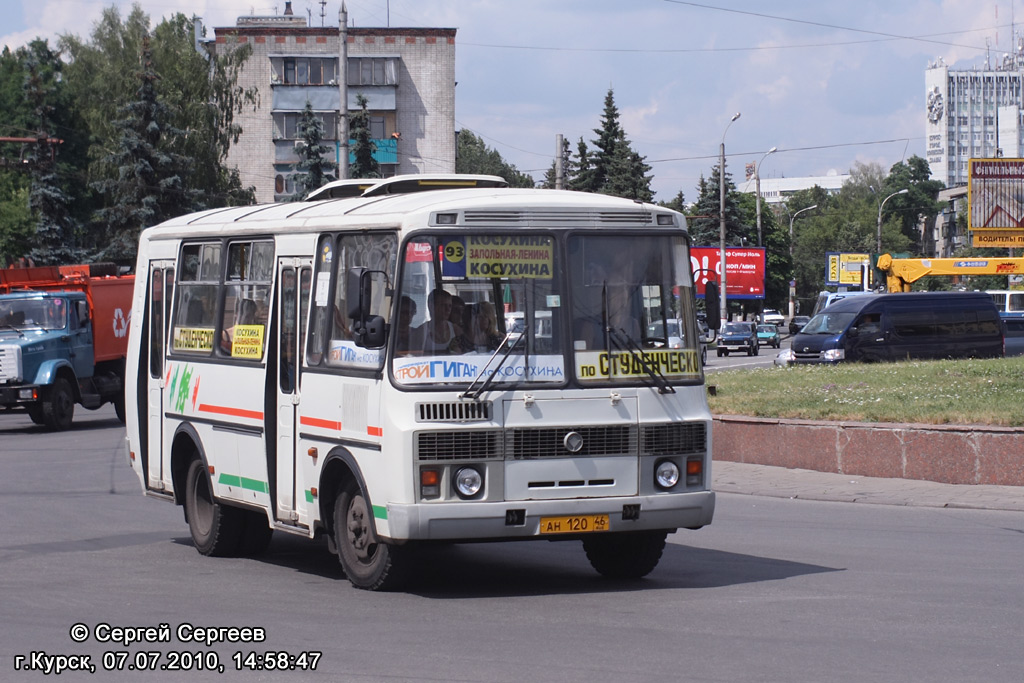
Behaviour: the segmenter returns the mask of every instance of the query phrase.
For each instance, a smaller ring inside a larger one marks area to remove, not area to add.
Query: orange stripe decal
[[[317,427],[330,430],[341,431],[342,425],[340,421],[334,421],[318,418],[306,416],[300,416],[299,420],[300,424],[313,427]]]
[[[200,412],[204,412],[258,420],[263,420],[264,416],[263,412],[235,408],[224,406],[219,406],[202,403],[200,403],[198,409]]]
[[[368,435],[372,436],[381,437],[383,433],[382,428],[378,427],[368,426],[367,431]]]

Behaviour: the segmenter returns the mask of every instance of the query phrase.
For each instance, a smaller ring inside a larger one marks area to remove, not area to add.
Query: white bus
[[[987,290],[986,292],[991,296],[997,307],[1002,317],[1024,317],[1024,290]]]
[[[324,534],[351,583],[363,589],[396,589],[409,577],[419,543],[517,539],[580,540],[595,570],[612,577],[642,577],[656,567],[669,532],[711,523],[716,499],[710,488],[711,418],[706,401],[684,216],[668,209],[600,195],[541,190],[465,188],[391,194],[371,191],[356,197],[213,210],[176,218],[141,233],[126,380],[128,456],[146,494],[182,505],[195,547],[204,555],[250,555],[265,550],[273,530],[308,537]],[[647,334],[651,322],[679,319],[683,325],[679,349]],[[511,313],[526,320],[520,333],[505,329]],[[462,317],[451,321],[453,296],[461,302]]]

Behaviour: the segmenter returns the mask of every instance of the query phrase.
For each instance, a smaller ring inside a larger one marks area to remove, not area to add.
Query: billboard
[[[864,253],[826,252],[827,259],[825,284],[829,286],[862,285],[863,266],[870,263],[870,255]]]
[[[765,249],[761,247],[726,247],[726,299],[764,299],[765,265]],[[697,297],[704,297],[704,286],[709,279],[720,283],[720,263],[718,247],[692,247],[691,252],[691,268],[693,272]]]
[[[969,164],[968,190],[969,218],[969,229],[973,231],[1000,231],[1004,234],[1009,231],[1024,235],[1024,159],[970,159]],[[995,244],[987,244],[984,246],[998,246]]]

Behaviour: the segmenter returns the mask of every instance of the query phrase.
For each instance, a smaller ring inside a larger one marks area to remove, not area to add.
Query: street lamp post
[[[761,207],[761,198],[759,169],[765,158],[776,151],[777,147],[773,145],[755,165],[754,173],[756,188],[756,219],[758,242],[758,247],[763,247],[762,230]],[[764,291],[760,300],[760,309],[758,317],[758,321],[763,322],[764,302]]]
[[[726,263],[726,236],[725,203],[725,183],[724,179],[725,151],[724,139],[729,127],[740,117],[741,113],[737,112],[726,126],[720,146],[720,163],[719,167],[720,183],[720,308],[720,319],[724,321],[727,317]]]
[[[770,150],[768,150],[755,166],[754,174],[756,189],[756,220],[758,239],[758,247],[763,246],[761,214],[761,196],[759,170],[761,164],[767,156],[777,151],[777,147],[773,146]]]
[[[882,201],[879,205],[877,221],[877,231],[876,254],[880,255],[882,247],[881,246],[882,211],[885,203],[894,196],[900,195],[908,193],[908,189],[904,188],[904,189],[891,194],[884,199]]]
[[[815,204],[797,211],[790,216],[789,235],[789,248],[791,260],[792,262],[793,252],[794,220],[801,213],[817,208],[818,205]],[[789,295],[789,304],[788,311],[790,320],[795,315],[794,296],[794,289],[791,285]]]

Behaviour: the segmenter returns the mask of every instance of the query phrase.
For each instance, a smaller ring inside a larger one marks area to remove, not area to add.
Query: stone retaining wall
[[[946,483],[1024,486],[1024,429],[981,426],[833,422],[720,415],[713,418],[713,459],[873,477],[917,479]]]

